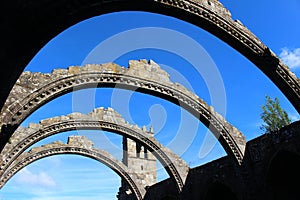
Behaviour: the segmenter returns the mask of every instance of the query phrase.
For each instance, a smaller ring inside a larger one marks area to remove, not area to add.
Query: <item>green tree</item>
[[[281,108],[280,103],[277,97],[273,100],[268,96],[266,96],[266,104],[261,106],[261,107],[263,111],[260,115],[261,119],[265,122],[261,125],[260,129],[264,131],[266,133],[270,133],[270,132],[278,130],[283,127],[291,123],[291,121],[286,111],[285,111]]]

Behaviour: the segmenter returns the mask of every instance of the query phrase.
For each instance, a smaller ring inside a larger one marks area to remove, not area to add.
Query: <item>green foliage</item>
[[[262,130],[266,133],[269,133],[278,130],[283,127],[291,123],[291,121],[288,116],[287,112],[282,109],[279,102],[278,98],[276,98],[273,100],[268,96],[266,96],[266,104],[261,106],[261,107],[263,111],[260,116],[261,118],[264,122],[260,128]]]

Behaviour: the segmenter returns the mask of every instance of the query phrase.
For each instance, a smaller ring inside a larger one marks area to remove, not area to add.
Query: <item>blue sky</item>
[[[262,122],[259,116],[261,112],[260,106],[264,103],[265,95],[279,98],[283,108],[287,111],[292,121],[300,119],[297,112],[282,94],[265,75],[250,62],[237,52],[223,42],[199,28],[171,17],[141,12],[122,12],[109,14],[93,18],[80,23],[63,32],[47,44],[28,65],[25,70],[47,72],[55,68],[66,68],[71,65],[80,65],[91,62],[101,62],[110,57],[115,59],[111,60],[125,67],[130,59],[152,59],[171,74],[172,81],[179,82],[195,92],[200,97],[209,103],[218,103],[222,106],[216,110],[223,112],[226,119],[245,134],[247,141],[261,135],[260,126]],[[50,102],[35,112],[22,125],[27,126],[29,122],[37,122],[42,119],[67,114],[76,111],[88,113],[95,107],[112,107],[123,115],[125,119],[134,124],[153,126],[158,140],[179,154],[192,168],[225,155],[224,151],[203,125],[187,112],[168,102],[151,96],[117,89],[91,89],[65,95]],[[111,170],[102,164],[90,159],[79,156],[67,155],[49,157],[34,163],[22,170],[9,181],[0,192],[0,199],[18,199],[75,200],[114,199],[120,184],[120,178]],[[289,65],[292,71],[300,77],[300,14],[300,2],[296,0],[235,1],[222,0],[222,2],[231,12],[234,19],[238,19],[245,25]],[[96,147],[105,149],[120,159],[121,137],[107,132],[91,131],[75,131],[63,133],[40,142],[37,145],[57,140],[65,141],[68,135],[85,135],[94,141]],[[212,84],[206,80],[221,80],[220,92],[224,92],[225,96],[216,102]],[[192,48],[206,53],[200,58],[184,45],[189,42],[195,42],[199,45]],[[152,48],[142,41],[151,40],[159,42],[158,37],[155,33],[151,34],[151,30],[156,30],[163,41]],[[204,67],[208,64],[216,68],[218,73],[207,75]],[[159,180],[166,178],[166,173],[159,169]],[[201,60],[199,65],[190,64],[194,58]],[[129,36],[119,44],[115,42],[122,36]],[[214,63],[200,63],[208,59],[207,54]],[[187,58],[185,53],[190,51],[193,57]],[[177,44],[183,48],[171,51]],[[106,50],[101,49],[106,43],[110,45]],[[183,36],[184,42],[175,39]],[[134,49],[139,41],[141,44],[138,49]],[[130,51],[125,50],[125,46],[131,46]],[[164,35],[166,31],[170,33],[169,37]],[[145,30],[145,35],[138,34]]]

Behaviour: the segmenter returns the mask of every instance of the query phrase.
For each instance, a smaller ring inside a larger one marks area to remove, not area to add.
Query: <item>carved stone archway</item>
[[[170,176],[177,185],[178,191],[182,190],[189,168],[183,160],[170,150],[161,145],[154,137],[153,133],[149,132],[143,128],[142,129],[125,121],[117,112],[110,108],[106,109],[102,108],[94,109],[90,114],[73,113],[66,116],[56,117],[43,120],[38,124],[32,124],[27,128],[21,127],[15,132],[11,138],[10,143],[7,143],[0,155],[2,158],[0,169],[0,177],[10,166],[15,159],[23,152],[32,145],[41,140],[52,135],[71,130],[87,129],[88,130],[97,130],[99,129],[116,133],[137,141],[144,146],[155,155],[162,164]]]
[[[119,11],[147,11],[172,16],[193,24],[205,30],[219,38],[234,48],[251,61],[277,85],[299,112],[300,110],[300,86],[299,81],[295,75],[280,61],[278,57],[238,20],[233,20],[230,12],[217,0],[116,0],[112,1],[100,0],[68,0],[57,2],[50,2],[45,0],[20,2],[16,0],[6,1],[2,6],[3,10],[1,18],[2,36],[3,39],[1,47],[5,53],[0,54],[1,65],[6,67],[0,69],[0,86],[2,89],[0,94],[1,104],[3,104],[10,90],[26,65],[39,50],[49,41],[61,32],[73,25],[86,19],[103,14]]]
[[[0,189],[5,185],[7,181],[11,178],[19,171],[23,168],[32,163],[43,158],[55,155],[64,154],[73,154],[80,155],[94,159],[104,164],[110,168],[118,174],[123,180],[127,182],[133,192],[138,200],[142,200],[146,192],[145,187],[139,179],[134,172],[121,162],[115,158],[107,152],[103,150],[99,149],[93,147],[93,143],[83,136],[69,136],[67,145],[59,141],[55,142],[38,147],[33,148],[28,152],[24,152],[18,156],[0,178]]]
[[[183,107],[201,121],[204,125],[210,129],[219,140],[226,152],[234,158],[238,164],[242,163],[246,142],[245,138],[241,132],[229,123],[210,106],[196,95],[181,85],[170,81],[169,74],[160,68],[157,64],[151,61],[140,60],[142,61],[129,61],[129,68],[125,68],[115,64],[111,63],[100,65],[73,66],[66,69],[61,69],[55,70],[50,74],[23,72],[13,88],[2,110],[1,122],[2,124],[2,137],[5,132],[7,138],[1,138],[0,142],[4,145],[15,129],[19,126],[22,121],[38,108],[53,99],[74,90],[92,87],[103,87],[122,88],[141,92],[160,97]]]

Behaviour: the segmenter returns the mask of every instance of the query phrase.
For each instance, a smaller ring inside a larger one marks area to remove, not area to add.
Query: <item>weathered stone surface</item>
[[[32,148],[29,152],[24,152],[17,157],[6,171],[0,178],[0,188],[2,188],[7,181],[15,174],[20,170],[25,167],[29,164],[39,159],[53,155],[62,154],[77,154],[90,157],[101,162],[106,165],[119,174],[122,178],[128,184],[138,200],[142,200],[146,192],[145,188],[147,185],[142,182],[139,177],[135,174],[133,170],[129,168],[115,158],[107,152],[103,150],[99,149],[93,147],[93,143],[87,138],[83,136],[69,136],[67,144],[62,143],[64,142],[58,141],[54,142],[37,147]]]
[[[2,47],[5,53],[0,55],[2,63],[0,78],[1,91],[0,94],[1,104],[2,106],[7,96],[15,81],[26,65],[44,44],[65,29],[85,19],[105,13],[113,12],[116,10],[138,10],[162,13],[183,19],[209,31],[232,46],[244,55],[261,69],[283,92],[296,108],[299,112],[300,108],[299,100],[300,98],[299,81],[295,75],[279,60],[275,54],[271,53],[267,47],[263,44],[237,20],[233,20],[229,12],[217,0],[158,0],[122,1],[117,0],[113,1],[99,1],[97,2],[88,0],[62,1],[55,3],[43,0],[39,1],[28,1],[21,3],[18,1],[13,0],[3,2],[3,8],[1,25],[3,38]],[[8,142],[9,136],[1,140],[3,145]],[[22,38],[18,40],[20,34],[26,36],[26,39]],[[16,103],[18,105],[18,99],[13,99]],[[12,109],[13,116],[17,113]],[[198,187],[193,192],[200,191]],[[19,104],[19,108],[23,106]]]
[[[157,182],[156,178],[157,164],[157,160],[156,158],[146,147],[139,143],[135,141],[125,137],[123,137],[123,155],[122,162],[129,168],[130,168],[139,179],[141,181],[143,185],[147,185],[147,188]],[[125,181],[121,181],[121,186],[117,195],[118,200],[132,200],[130,193],[130,190],[128,190],[128,185]],[[146,129],[144,126],[142,129],[144,132]]]
[[[179,200],[202,199],[207,199],[207,194],[210,192],[217,194],[218,199],[240,199],[246,200],[287,199],[298,199],[300,193],[296,179],[300,176],[299,168],[300,162],[300,121],[291,124],[275,132],[269,134],[265,134],[258,137],[247,142],[247,147],[243,165],[239,166],[232,162],[231,158],[227,156],[218,159],[197,167],[190,169],[183,191],[180,193],[176,193],[176,187],[170,179],[168,179],[153,185],[148,190],[145,199],[150,200],[162,199],[168,197],[172,197]],[[219,186],[223,186],[224,189],[227,189],[232,193],[222,192]],[[278,181],[274,187],[273,180]],[[281,164],[275,163],[274,167],[274,159]],[[277,173],[272,170],[277,169]],[[294,179],[297,183],[292,183]],[[282,166],[275,166],[277,164]],[[231,195],[231,198],[227,197]]]
[[[231,15],[230,11],[226,8],[217,0],[190,0],[190,2],[192,2],[196,4],[204,7],[212,12],[213,12],[218,15],[230,20],[232,16]]]
[[[104,107],[94,109],[91,113],[86,114],[74,113],[64,116],[59,116],[52,118],[43,120],[37,125],[32,124],[27,128],[20,127],[13,135],[11,138],[11,143],[7,143],[0,155],[2,158],[0,169],[0,176],[8,169],[13,161],[23,152],[32,145],[44,138],[68,130],[74,130],[78,128],[83,129],[83,128],[90,129],[102,129],[114,132],[133,139],[144,145],[148,149],[162,162],[162,164],[167,170],[169,174],[177,184],[179,191],[183,187],[184,181],[188,172],[189,168],[187,164],[182,159],[159,143],[154,137],[153,132],[148,131],[135,125],[130,124],[123,119],[121,115],[111,108],[104,109]],[[85,148],[92,148],[93,144],[85,141],[80,138],[73,137],[69,142],[78,145],[84,145]]]
[[[82,147],[86,149],[92,149],[94,146],[93,142],[86,138],[87,137],[81,136],[73,136],[68,138],[67,144],[73,146],[78,146]]]
[[[185,108],[192,114],[199,119],[214,133],[217,138],[221,137],[220,141],[226,150],[228,154],[233,156],[239,164],[242,162],[246,142],[243,134],[229,123],[210,106],[203,100],[180,84],[171,82],[168,73],[160,68],[160,66],[153,61],[141,60],[131,60],[128,68],[119,66],[113,63],[108,63],[99,65],[95,64],[89,64],[82,67],[76,66],[69,67],[68,69],[62,69],[54,70],[51,74],[47,74],[24,72],[19,79],[16,85],[12,90],[6,103],[2,110],[1,122],[3,126],[13,127],[9,131],[14,132],[13,128],[18,126],[23,120],[35,110],[52,99],[71,91],[75,88],[96,87],[113,87],[130,89],[134,90],[138,89],[143,92],[148,94],[155,95],[175,103]],[[74,113],[74,115],[81,115],[80,113]],[[53,118],[54,121],[59,119]],[[82,115],[82,118],[87,116]]]
[[[15,15],[15,12],[9,12],[5,14],[2,26],[4,31],[10,31],[6,35],[3,46],[6,53],[0,55],[5,57],[1,60],[5,62],[6,69],[12,69],[9,75],[5,72],[0,80],[2,81],[1,92],[4,96],[1,99],[1,106],[13,84],[25,66],[36,52],[41,48],[43,43],[50,40],[52,37],[71,25],[90,17],[87,10],[92,11],[89,13],[97,13],[101,14],[114,11],[112,8],[117,8],[121,10],[133,8],[139,10],[157,12],[181,18],[198,26],[208,31],[235,48],[260,68],[287,96],[295,107],[299,110],[300,87],[298,78],[279,60],[277,56],[273,53],[252,33],[238,20],[234,20],[228,10],[217,0],[172,0],[168,1],[162,0],[146,0],[139,4],[136,2],[125,0],[126,7],[117,5],[123,5],[124,1],[113,1],[105,2],[105,4],[110,6],[102,8],[102,0],[95,4],[92,0],[84,1],[80,0],[75,3],[71,3],[68,1],[55,4],[49,3],[48,1],[32,2],[24,4],[20,4],[13,1],[4,5],[8,4],[10,9],[16,7],[18,11],[17,15],[11,18],[6,14]],[[16,41],[16,34],[26,31],[27,39],[22,41]],[[87,12],[79,12],[83,4]],[[30,33],[32,30],[36,30],[36,26],[41,32]],[[19,19],[12,21],[13,26],[11,26],[10,19],[15,19],[14,17]],[[77,73],[75,69],[71,69],[70,73]],[[42,12],[44,21],[39,19]],[[37,13],[31,10],[44,10]],[[27,27],[33,27],[24,30],[25,23]],[[15,46],[19,46],[18,51],[15,51]],[[65,73],[61,71],[56,74]],[[58,20],[51,20],[55,17]],[[58,22],[61,26],[56,26]],[[159,5],[160,9],[156,9]],[[147,4],[146,7],[143,3]]]

